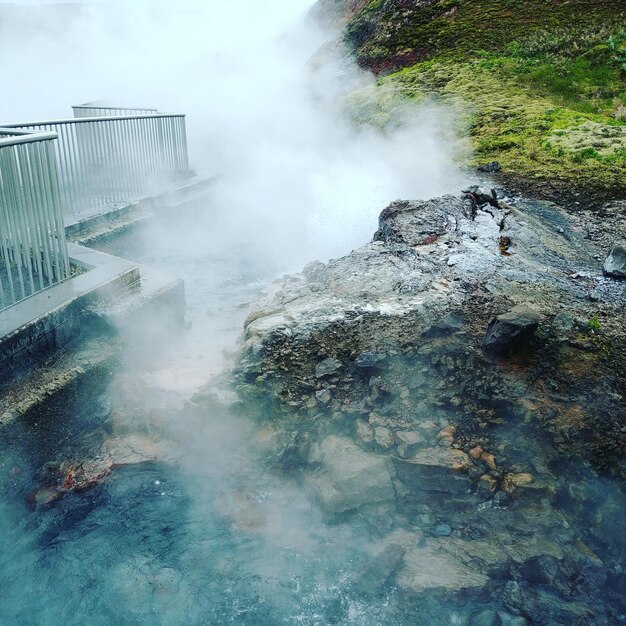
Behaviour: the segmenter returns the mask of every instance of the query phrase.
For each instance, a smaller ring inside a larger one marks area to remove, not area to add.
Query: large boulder
[[[440,542],[434,542],[428,545],[415,547],[404,555],[404,564],[396,576],[396,582],[401,589],[414,594],[422,594],[436,592],[462,592],[470,590],[480,590],[488,584],[489,578],[484,574],[466,565],[452,553],[446,550]]]
[[[324,511],[329,514],[338,514],[359,509],[364,506],[379,503],[392,502],[395,496],[388,467],[385,458],[375,454],[366,453],[349,439],[337,436],[330,436],[322,441],[317,452],[321,466],[320,471],[310,478],[310,483]]]
[[[394,462],[397,476],[415,491],[424,492],[438,492],[451,495],[462,495],[467,493],[471,486],[470,479],[463,471],[469,463],[467,456],[463,451],[450,448],[436,447],[431,447],[419,450],[407,459],[394,458]]]
[[[611,249],[604,263],[603,270],[605,275],[617,278],[626,279],[626,247],[619,245]]]
[[[535,332],[539,326],[540,316],[534,311],[522,305],[515,307],[509,311],[492,319],[488,326],[484,341],[485,349],[490,353],[502,355],[510,352],[522,346]]]

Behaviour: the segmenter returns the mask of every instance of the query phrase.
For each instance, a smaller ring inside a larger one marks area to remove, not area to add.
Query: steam
[[[78,532],[75,541],[60,542],[64,557],[49,558],[49,567],[21,589],[32,573],[18,557],[5,575],[15,593],[15,615],[31,612],[30,597],[41,595],[51,616],[73,609],[62,594],[49,598],[49,580],[63,580],[63,559],[76,564],[74,596],[100,610],[147,611],[144,592],[156,581],[174,581],[179,602],[155,605],[167,623],[201,623],[195,616],[178,619],[202,597],[219,601],[213,623],[225,623],[224,615],[238,615],[240,601],[251,615],[240,623],[278,623],[252,613],[279,600],[293,604],[274,609],[301,623],[321,623],[319,615],[345,605],[347,623],[383,623],[387,604],[350,603],[343,590],[345,569],[350,570],[351,551],[359,542],[359,531],[348,526],[326,527],[320,513],[291,479],[270,475],[254,450],[255,428],[220,409],[198,409],[199,415],[178,411],[182,403],[223,366],[222,351],[233,347],[256,290],[281,272],[298,270],[306,261],[342,255],[370,240],[379,211],[392,199],[426,197],[458,189],[458,173],[451,165],[452,144],[445,139],[451,114],[431,104],[404,108],[385,130],[372,125],[355,126],[347,103],[353,90],[371,88],[375,81],[324,42],[335,37],[306,19],[314,0],[138,1],[37,6],[0,4],[0,121],[21,121],[69,117],[71,105],[105,98],[115,104],[186,113],[191,162],[198,174],[217,177],[209,193],[191,212],[163,215],[126,245],[110,250],[185,279],[189,330],[164,349],[154,348],[154,336],[171,338],[171,330],[157,317],[130,330],[125,361],[110,390],[114,432],[137,431],[161,434],[179,463],[181,487],[156,487],[153,500],[141,491],[136,502],[112,481],[114,504],[87,510],[100,534]],[[185,582],[153,553],[178,552]],[[165,544],[167,525],[185,528],[180,544]],[[101,569],[98,545],[114,562],[113,575]],[[154,485],[168,484],[169,469],[142,469],[155,474]],[[216,569],[209,586],[199,574],[208,563]],[[232,526],[234,548],[224,538],[223,519]],[[247,578],[279,586],[265,589],[250,587]],[[189,494],[188,510],[181,510],[180,493]],[[97,595],[88,586],[93,575],[101,586]],[[117,532],[120,515],[132,520]],[[82,501],[67,498],[68,511]],[[239,577],[238,587],[221,589]]]
[[[428,105],[405,110],[391,131],[353,125],[345,107],[346,95],[356,88],[373,84],[373,79],[328,47],[320,54],[317,50],[337,33],[324,32],[307,17],[314,0],[282,0],[225,2],[190,0],[179,2],[138,0],[125,2],[60,5],[3,7],[0,28],[0,81],[13,95],[0,101],[0,120],[67,118],[70,105],[104,98],[123,105],[158,107],[161,111],[186,112],[192,165],[199,173],[218,176],[211,209],[200,229],[223,229],[222,240],[254,249],[260,260],[293,271],[310,259],[341,255],[369,240],[377,214],[389,201],[399,197],[427,197],[458,188],[457,177],[450,165],[450,146],[442,139],[444,127],[451,125],[448,113]]]

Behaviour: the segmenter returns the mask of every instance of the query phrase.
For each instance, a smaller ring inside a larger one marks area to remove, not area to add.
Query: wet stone
[[[490,496],[496,491],[497,487],[497,480],[493,477],[487,474],[480,477],[477,487],[479,494],[486,496]]]
[[[363,444],[369,444],[373,443],[374,439],[374,431],[371,425],[363,420],[357,420],[355,428],[356,428],[356,437],[357,441]]]
[[[322,361],[316,365],[315,372],[316,378],[321,378],[332,375],[338,372],[342,367],[342,363],[334,358],[327,358]]]
[[[507,474],[504,478],[502,488],[509,495],[511,495],[517,491],[522,490],[526,487],[528,487],[533,484],[534,480],[533,476],[528,473],[519,473],[515,474]]]
[[[310,483],[322,507],[327,513],[335,514],[382,502],[391,502],[394,498],[394,492],[386,462],[381,456],[364,452],[350,440],[342,437],[329,436],[321,443],[319,452],[321,463],[321,471],[310,479]]]
[[[441,523],[436,526],[433,531],[435,535],[443,537],[449,537],[452,533],[452,529],[449,525],[445,523]]]
[[[425,442],[425,438],[421,433],[413,431],[400,431],[395,433],[395,438],[397,445],[397,454],[403,458],[408,458],[414,454]]]
[[[365,565],[357,575],[355,581],[355,585],[359,592],[369,596],[379,595],[384,592],[387,583],[399,565],[406,552],[405,548],[397,544],[390,544],[371,561]]]
[[[316,392],[315,396],[317,401],[323,404],[327,404],[331,401],[332,397],[330,391],[325,389],[326,390],[321,390],[317,392]]]
[[[626,247],[619,245],[611,249],[607,257],[603,266],[603,271],[605,275],[616,278],[626,279]]]
[[[492,354],[502,355],[521,347],[536,331],[539,325],[540,318],[538,314],[526,306],[517,306],[510,311],[494,318],[489,324],[484,340],[485,349]]]
[[[374,437],[377,444],[381,447],[385,449],[391,448],[394,444],[394,437],[392,431],[385,427],[381,426],[374,429]]]
[[[434,591],[448,591],[457,592],[482,589],[489,583],[489,577],[465,565],[457,558],[441,549],[439,544],[421,546],[408,551],[404,557],[404,565],[397,574],[396,581],[400,588],[410,593],[417,594],[430,593]]]
[[[502,626],[502,621],[497,611],[489,609],[487,609],[472,614],[467,622],[467,626]]]

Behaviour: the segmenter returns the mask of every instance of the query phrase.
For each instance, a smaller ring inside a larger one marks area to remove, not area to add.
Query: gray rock
[[[571,315],[564,311],[562,311],[555,316],[552,323],[552,327],[559,333],[566,333],[572,331],[575,325],[575,322]]]
[[[467,194],[473,198],[479,206],[488,204],[498,208],[497,194],[495,190],[477,186],[472,186],[462,192]]]
[[[317,401],[323,404],[328,404],[331,400],[332,399],[332,395],[330,391],[326,389],[322,389],[324,390],[317,391],[315,395],[316,395],[316,397]]]
[[[449,313],[431,326],[423,333],[423,337],[428,338],[443,337],[455,334],[459,332],[463,329],[465,322],[461,314]]]
[[[401,589],[410,593],[418,594],[431,593],[437,591],[446,591],[459,592],[469,590],[480,590],[488,584],[489,578],[482,573],[464,564],[454,555],[442,548],[441,544],[436,542],[431,544],[414,548],[408,551],[404,557],[404,564],[396,576],[396,582]]]
[[[374,438],[377,444],[384,449],[390,449],[394,444],[394,436],[391,430],[383,426],[379,426],[374,429]]]
[[[494,161],[478,166],[478,171],[488,173],[500,172],[502,168],[499,162]]]
[[[316,378],[321,378],[332,375],[338,372],[343,366],[341,362],[333,358],[327,358],[322,361],[316,365],[315,373]]]
[[[324,269],[325,265],[319,261],[314,261],[309,263],[304,267],[302,271],[304,275],[308,282],[313,283],[319,280]]]
[[[394,500],[394,491],[385,459],[378,455],[365,452],[349,439],[330,435],[320,445],[319,453],[321,464],[321,471],[310,478],[310,483],[323,509],[330,514],[336,514],[358,509],[366,505]]]
[[[372,427],[369,423],[364,420],[356,420],[356,439],[361,443],[367,445],[373,443],[374,439],[374,432]]]
[[[502,621],[497,611],[490,609],[486,609],[473,613],[467,621],[467,626],[502,626]]]
[[[388,206],[381,214],[379,220],[379,228],[374,237],[375,241],[383,241],[386,245],[395,244],[404,244],[410,246],[428,245],[436,242],[439,237],[445,235],[449,228],[449,215],[461,219],[464,215],[462,200],[453,196],[444,196],[444,197],[422,202],[397,201]]]
[[[626,247],[619,245],[611,249],[605,261],[603,268],[604,274],[615,278],[626,279]]]
[[[386,359],[386,355],[384,353],[369,351],[365,351],[358,356],[354,363],[356,367],[364,369],[380,367]]]
[[[601,293],[597,290],[591,290],[588,295],[588,299],[592,302],[600,302],[602,298]]]
[[[398,567],[406,551],[403,547],[397,544],[391,544],[384,549],[358,572],[355,578],[355,586],[359,592],[369,596],[373,596],[384,592],[387,583]]]
[[[522,305],[514,308],[510,311],[491,320],[488,326],[484,341],[485,348],[488,352],[501,355],[510,352],[519,347],[533,335],[539,326],[540,316],[534,311]]]
[[[434,528],[433,533],[438,536],[445,537],[449,537],[452,533],[452,529],[449,525],[445,523],[441,523]]]
[[[408,458],[414,455],[419,448],[424,445],[426,441],[424,437],[421,433],[414,431],[400,431],[395,433],[395,438],[397,445],[397,451],[399,456],[403,458]]]

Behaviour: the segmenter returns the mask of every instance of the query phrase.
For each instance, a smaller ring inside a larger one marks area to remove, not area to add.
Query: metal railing
[[[76,213],[86,208],[109,206],[161,190],[169,183],[189,176],[185,116],[176,114],[160,114],[150,109],[113,108],[93,103],[74,108],[76,118],[69,119],[0,125],[0,310],[70,277],[70,269],[62,215]],[[82,116],[87,111],[103,115]]]
[[[29,129],[44,132],[52,132],[58,134],[57,157],[62,205],[66,214],[75,213],[85,208],[116,203],[162,188],[168,183],[187,177],[189,173],[185,120],[185,115],[152,113],[101,117],[86,117],[5,125],[6,128]]]
[[[14,129],[0,128],[0,310],[69,277],[70,270],[58,184],[58,177],[54,146],[57,135],[51,132],[32,132]]]
[[[122,107],[113,106],[104,101],[96,101],[79,105],[72,106],[75,118],[94,117],[120,116],[153,114],[158,113],[158,109],[148,108]]]

